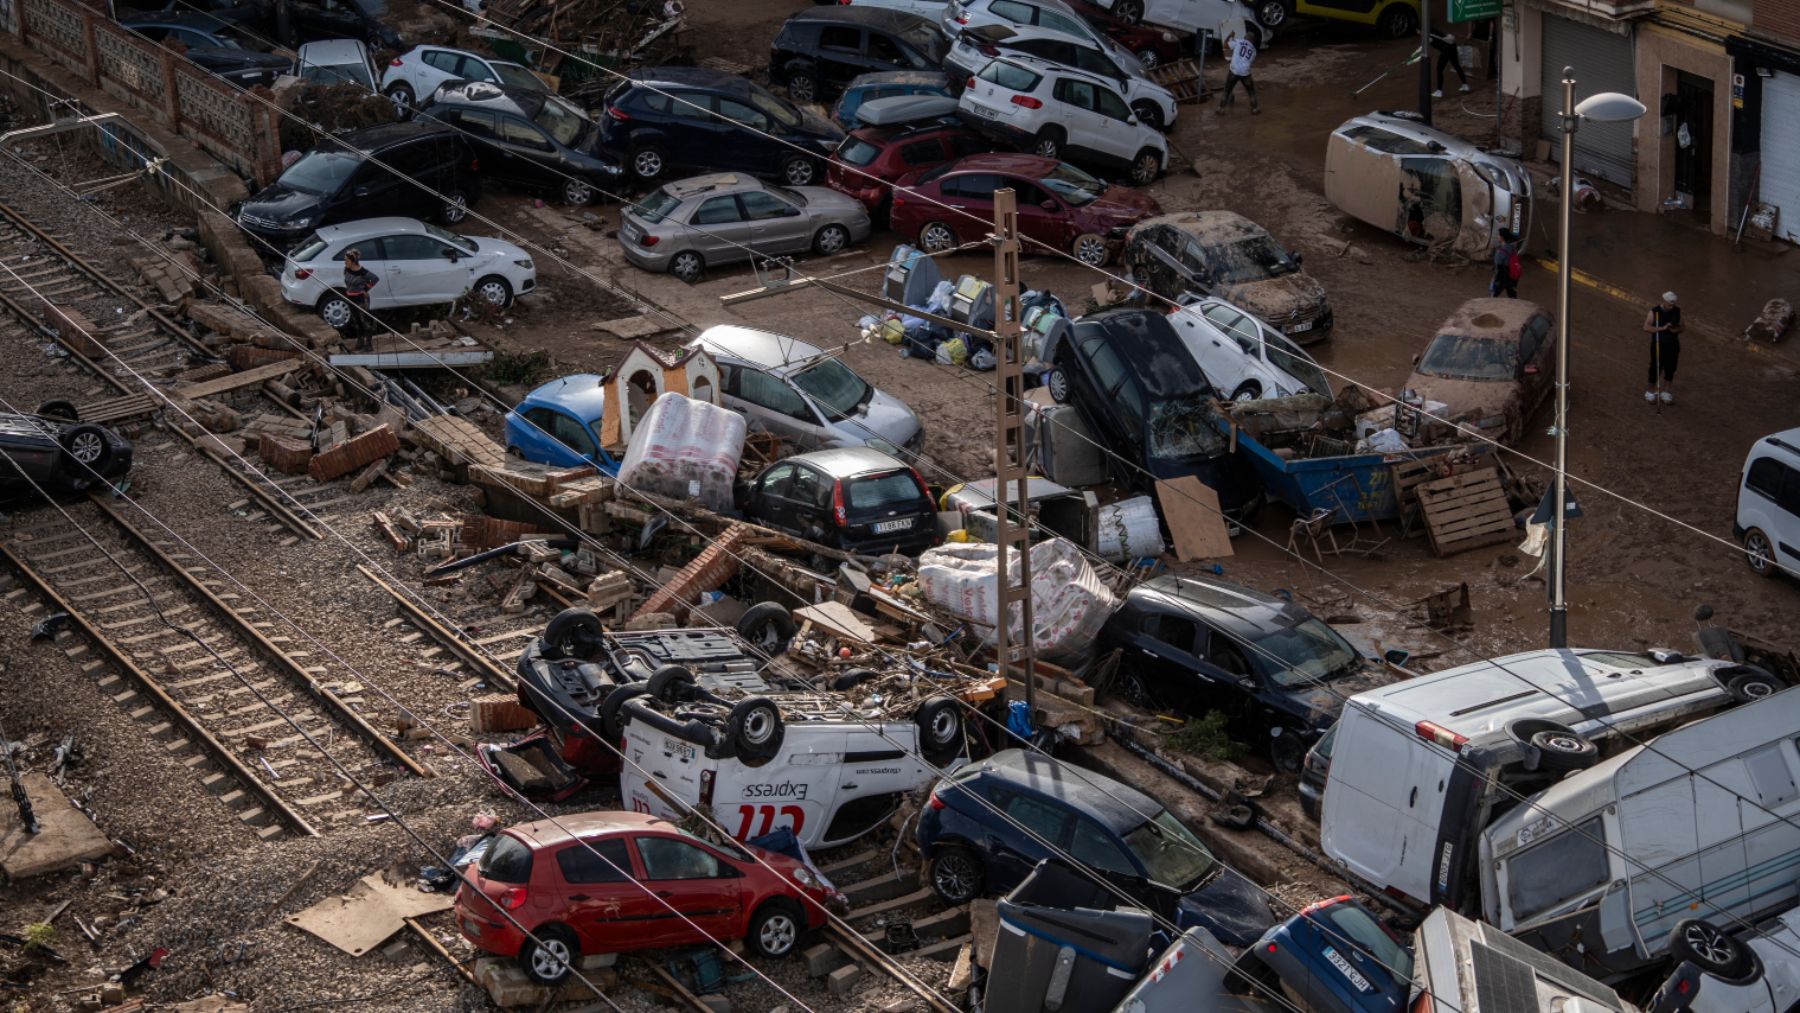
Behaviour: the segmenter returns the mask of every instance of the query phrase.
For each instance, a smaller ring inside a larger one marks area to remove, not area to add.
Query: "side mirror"
[[[351,195],[356,198],[367,198],[370,194],[370,189],[366,186],[357,186],[352,191]]]
[[[442,252],[443,257],[452,263],[458,262],[460,258],[459,252],[451,248],[445,248]]]
[[[1411,357],[1411,365],[1415,367],[1419,366],[1420,360],[1420,356],[1416,354]]]
[[[1139,125],[1139,119],[1134,115],[1129,115],[1126,121],[1128,125],[1134,126]]]

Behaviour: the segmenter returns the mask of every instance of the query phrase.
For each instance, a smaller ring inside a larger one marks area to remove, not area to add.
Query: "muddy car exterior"
[[[1330,336],[1334,318],[1322,284],[1301,269],[1301,255],[1284,249],[1263,227],[1229,210],[1172,213],[1144,220],[1132,228],[1125,241],[1124,260],[1135,278],[1157,295],[1174,302],[1185,294],[1220,297],[1275,326],[1299,345],[1313,344]]]
[[[1503,298],[1480,298],[1467,301],[1444,323],[1415,366],[1404,386],[1423,398],[1448,404],[1446,418],[1483,436],[1509,444],[1519,441],[1531,418],[1553,388],[1556,331],[1549,313],[1529,301]]]
[[[1484,263],[1504,228],[1529,240],[1532,208],[1532,182],[1523,165],[1516,159],[1487,152],[1457,137],[1399,114],[1373,113],[1348,120],[1331,134],[1326,154],[1325,195],[1332,204],[1351,216],[1420,245],[1445,247]]]

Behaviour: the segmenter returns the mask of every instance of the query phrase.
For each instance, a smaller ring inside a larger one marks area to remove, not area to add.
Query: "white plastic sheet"
[[[677,498],[691,498],[716,511],[727,511],[733,508],[733,486],[746,434],[745,418],[732,411],[670,391],[657,398],[633,434],[618,473],[619,482],[636,490]]]
[[[1116,607],[1116,600],[1073,544],[1057,537],[1031,546],[1034,643],[1039,656],[1051,661],[1076,659],[1088,652],[1099,631]],[[985,643],[995,644],[994,627],[998,621],[997,546],[984,543],[952,544],[928,550],[921,556],[917,577],[927,600],[982,628]],[[1016,644],[1024,632],[1021,615],[1015,609],[1008,621],[1009,641]]]

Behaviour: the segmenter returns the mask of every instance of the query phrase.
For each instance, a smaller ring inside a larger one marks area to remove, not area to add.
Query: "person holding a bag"
[[[1496,247],[1493,256],[1493,275],[1490,284],[1490,296],[1498,297],[1503,291],[1508,298],[1517,298],[1517,283],[1522,275],[1523,263],[1520,257],[1517,234],[1505,228],[1500,230],[1501,243]]]

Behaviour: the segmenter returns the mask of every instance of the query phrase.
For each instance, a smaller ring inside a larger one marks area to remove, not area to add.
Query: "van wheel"
[[[727,720],[727,738],[739,758],[755,760],[772,758],[778,754],[785,736],[784,724],[775,703],[764,697],[753,697],[739,702],[733,707]]]
[[[764,602],[755,605],[745,612],[736,625],[736,632],[760,652],[770,657],[784,653],[796,629],[792,615],[785,607],[773,602]]]
[[[519,960],[528,977],[541,984],[557,984],[572,974],[574,962],[580,955],[578,940],[571,931],[561,925],[545,925],[538,927],[520,948]]]
[[[1749,528],[1745,534],[1743,540],[1746,562],[1756,575],[1765,578],[1774,576],[1779,569],[1775,564],[1774,549],[1767,535],[1758,528]]]
[[[1704,972],[1732,984],[1741,984],[1753,981],[1761,975],[1760,963],[1753,951],[1738,939],[1703,919],[1685,919],[1676,925],[1669,938],[1669,953],[1676,962],[1688,961]]]
[[[921,706],[913,717],[919,729],[921,754],[932,766],[940,766],[956,758],[963,745],[963,723],[958,700],[941,697],[929,700]]]
[[[619,715],[624,704],[631,699],[649,694],[649,689],[643,683],[616,687],[611,691],[603,702],[600,711],[601,732],[607,742],[618,743],[622,735],[622,725]]]
[[[543,637],[548,647],[560,657],[586,657],[600,640],[603,630],[598,616],[590,610],[583,608],[570,608],[559,613],[547,623]]]
[[[1259,399],[1262,393],[1260,385],[1253,381],[1247,381],[1236,389],[1231,396],[1234,401],[1251,401]]]
[[[51,418],[72,422],[78,420],[78,411],[75,405],[68,400],[55,399],[44,402],[37,406],[35,413],[38,417]]]
[[[696,685],[695,675],[688,669],[678,665],[667,665],[656,670],[646,682],[646,688],[649,696],[666,703],[675,703],[692,698]]]
[[[747,928],[747,939],[759,955],[780,959],[792,953],[799,940],[803,925],[802,916],[793,901],[777,898],[766,902],[754,913]]]
[[[1559,726],[1538,731],[1531,735],[1529,743],[1539,751],[1539,769],[1555,772],[1568,772],[1591,766],[1598,758],[1598,747],[1574,731]]]
[[[982,889],[983,871],[980,859],[966,848],[958,845],[945,845],[937,848],[929,867],[929,878],[933,890],[948,903],[955,905],[967,903],[979,895]]]
[[[1785,688],[1784,684],[1770,673],[1750,666],[1741,666],[1750,669],[1731,678],[1726,686],[1734,700],[1740,703],[1750,703],[1768,697]]]

